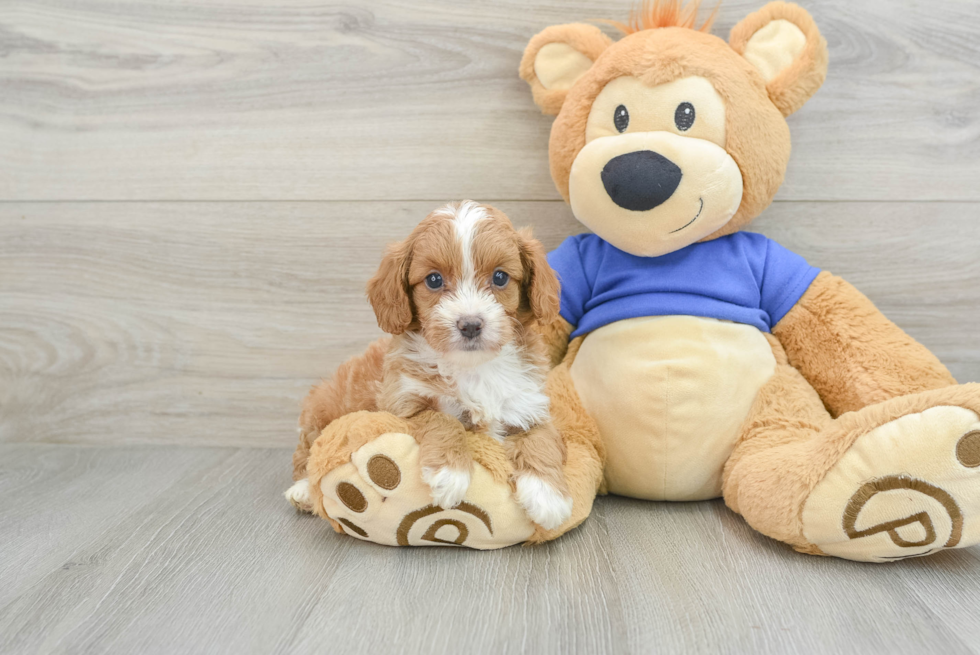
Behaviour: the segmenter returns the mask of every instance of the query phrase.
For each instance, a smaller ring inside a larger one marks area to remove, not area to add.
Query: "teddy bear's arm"
[[[790,362],[818,392],[825,405],[835,416],[898,396],[953,385],[956,381],[935,355],[904,332],[881,313],[870,300],[845,281],[826,272],[821,272],[798,302],[772,330],[784,347]]]
[[[553,368],[562,362],[565,356],[568,348],[570,336],[574,328],[567,320],[558,315],[555,320],[545,324],[537,324],[537,331],[540,335],[544,343],[549,363],[549,368]]]

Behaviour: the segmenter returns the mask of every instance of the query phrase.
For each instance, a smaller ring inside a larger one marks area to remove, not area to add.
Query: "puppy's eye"
[[[497,287],[504,287],[508,282],[510,278],[508,274],[504,271],[498,270],[493,273],[492,280],[492,284]]]
[[[695,110],[693,105],[688,102],[682,102],[676,109],[674,118],[676,127],[681,131],[687,131],[692,127],[695,121]]]
[[[614,112],[614,124],[618,132],[622,133],[626,130],[629,124],[629,113],[627,109],[624,105],[619,105]]]
[[[440,273],[436,272],[433,272],[426,276],[425,280],[425,284],[428,289],[433,290],[437,290],[443,287],[443,279]]]

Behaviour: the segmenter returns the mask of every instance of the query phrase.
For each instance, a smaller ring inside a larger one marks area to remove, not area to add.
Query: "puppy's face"
[[[476,364],[493,357],[503,346],[516,338],[525,325],[535,320],[549,322],[557,317],[559,303],[557,279],[547,263],[543,247],[527,233],[516,231],[503,213],[471,201],[447,205],[429,214],[404,242],[389,247],[378,272],[368,285],[368,294],[382,328],[393,335],[417,328],[432,348],[460,364]]]

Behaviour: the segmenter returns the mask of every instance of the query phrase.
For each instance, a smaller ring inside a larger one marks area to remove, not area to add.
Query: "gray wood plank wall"
[[[211,445],[292,445],[298,404],[308,385],[380,333],[363,293],[364,283],[374,270],[385,242],[404,235],[434,204],[430,201],[368,202],[240,202],[0,203],[0,281],[4,318],[0,332],[0,440],[102,443],[170,443]],[[977,224],[972,203],[893,203],[877,202],[778,202],[756,225],[781,243],[856,284],[905,329],[933,349],[962,380],[980,380],[980,355],[976,333],[980,292]],[[581,229],[562,202],[497,202],[518,223],[532,225],[548,247]]]
[[[28,3],[4,3],[0,10],[5,55],[2,59],[0,197],[21,200],[363,200],[472,198],[525,200],[557,199],[545,161],[550,119],[539,115],[516,71],[522,49],[532,34],[553,23],[625,17],[631,1],[555,0],[488,2],[370,0],[327,4],[313,0],[271,6],[263,0],[168,3],[42,0]],[[976,108],[978,104],[975,0],[894,3],[887,0],[812,0],[806,3],[829,43],[832,60],[828,84],[792,122],[796,152],[781,200],[980,200]],[[736,21],[765,4],[760,0],[725,0],[715,32],[724,36]]]
[[[547,171],[548,118],[538,113],[515,69],[524,45],[533,33],[552,23],[625,16],[630,3],[574,0],[489,3],[375,1],[326,5],[306,0],[275,7],[258,0],[166,4],[44,1],[0,6],[0,441],[286,445],[291,444],[297,404],[306,387],[378,333],[362,291],[385,242],[399,238],[435,204],[466,196],[499,204],[519,223],[533,225],[549,247],[581,229],[558,197]],[[795,155],[777,202],[754,227],[854,282],[902,326],[937,352],[961,380],[980,380],[980,348],[975,327],[980,316],[980,213],[979,24],[973,0],[936,3],[824,0],[806,3],[825,33],[832,56],[827,85],[791,120]],[[762,3],[754,0],[725,1],[715,31],[720,34]]]

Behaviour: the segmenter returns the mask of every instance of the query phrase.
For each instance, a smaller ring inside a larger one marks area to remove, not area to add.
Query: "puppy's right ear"
[[[388,246],[378,270],[368,283],[367,288],[368,297],[376,315],[378,323],[382,330],[390,334],[397,335],[403,333],[409,326],[413,319],[412,307],[408,292],[408,272],[410,261],[410,249],[407,241]]]
[[[545,250],[541,242],[533,237],[530,228],[524,228],[518,231],[521,256],[525,271],[524,290],[529,308],[539,324],[548,326],[558,319],[560,310],[560,285],[557,277],[548,262]]]
[[[531,87],[534,101],[545,114],[557,115],[560,111],[568,91],[582,75],[588,71],[599,56],[613,41],[594,25],[580,24],[566,24],[548,27],[532,38],[525,49],[519,69],[520,75]]]

